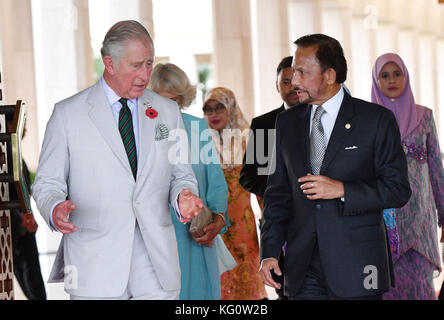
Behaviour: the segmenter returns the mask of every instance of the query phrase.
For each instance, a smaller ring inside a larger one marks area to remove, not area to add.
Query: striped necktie
[[[310,157],[311,161],[312,173],[316,175],[320,174],[320,170],[323,160],[324,154],[326,149],[324,137],[324,132],[323,127],[321,122],[321,118],[324,113],[326,113],[322,106],[318,106],[316,109],[313,117],[311,134],[310,141]]]
[[[130,166],[135,180],[136,179],[137,169],[137,153],[133,128],[132,117],[131,112],[127,104],[127,99],[122,98],[118,100],[122,105],[119,115],[119,131],[121,135],[122,139],[129,161]]]

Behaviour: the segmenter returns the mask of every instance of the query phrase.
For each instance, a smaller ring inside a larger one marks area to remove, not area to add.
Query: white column
[[[32,39],[32,28],[31,7],[30,0],[2,0],[0,3],[0,41],[2,42],[3,60],[2,80],[4,85],[3,96],[4,104],[15,104],[17,99],[26,101],[27,115],[27,119],[26,123],[27,133],[22,145],[23,150],[22,154],[28,165],[31,171],[35,171],[37,166],[38,158],[37,110],[36,87],[34,61],[34,51]]]
[[[371,31],[365,23],[365,14],[359,13],[354,13],[352,18],[351,33],[351,55],[349,60],[348,58],[348,74],[350,79],[347,83],[353,96],[369,101],[370,101],[372,77],[372,62],[371,53],[372,49],[371,44]]]
[[[230,88],[234,93],[247,121],[250,121],[254,115],[254,105],[255,103],[253,85],[252,39],[251,34],[250,9],[250,1],[228,0],[213,0],[213,17],[214,53],[213,57],[214,73],[214,85]]]
[[[139,0],[139,22],[147,28],[147,29],[150,34],[153,39],[155,35],[154,33],[153,14],[153,7],[152,0]]]
[[[434,116],[440,140],[441,152],[444,152],[444,86],[444,1],[443,4],[437,5],[434,3],[429,4],[432,15],[429,22],[432,32],[435,37],[434,41],[435,45],[434,53],[436,66],[435,64],[433,70],[435,74],[435,112]]]
[[[419,55],[418,59],[419,67],[419,90],[420,94],[418,99],[415,95],[415,99],[416,103],[421,104],[431,109],[435,112],[437,108],[436,103],[436,98],[435,94],[438,88],[436,86],[437,81],[435,72],[436,64],[436,60],[435,49],[436,51],[435,37],[429,33],[421,33],[419,37]]]
[[[75,39],[74,37],[76,52],[75,52],[77,59],[77,73],[78,77],[77,84],[78,89],[81,90],[92,85],[94,81],[93,76],[94,72],[93,57],[93,53],[91,44],[88,0],[73,0],[73,15],[76,11],[77,19],[77,23],[73,25],[75,32]]]
[[[321,32],[322,28],[322,21],[320,13],[321,1],[319,0],[289,0],[289,7],[288,11],[289,19],[289,37],[292,43],[293,42],[300,37],[309,34]]]
[[[33,30],[35,54],[39,132],[39,147],[43,138],[47,122],[53,110],[55,103],[75,94],[93,84],[93,57],[89,32],[89,9],[87,0],[32,0]],[[32,202],[36,220],[39,225],[39,229],[36,235],[39,250],[42,255],[40,261],[42,273],[45,283],[49,274],[61,238],[61,234],[57,232],[51,232],[36,208],[34,202]],[[67,294],[63,292],[63,284],[46,284],[48,298],[67,298]]]
[[[342,1],[331,2],[329,1],[322,1],[320,5],[320,20],[321,32],[334,38],[339,41],[343,49],[345,57],[348,63],[350,63],[352,55],[351,52],[351,38],[352,10]],[[352,93],[354,95],[353,86],[353,74],[349,69],[347,73],[347,78],[345,83]]]
[[[286,56],[293,55],[294,51],[289,38],[288,29],[288,0],[252,0],[252,25],[253,63],[255,102],[255,115],[262,114],[278,107],[282,104],[282,100],[276,88],[276,69],[281,60]]]
[[[93,60],[90,44],[88,16],[88,5],[87,0],[32,0],[33,24],[38,102],[39,135],[40,143],[43,138],[46,125],[55,103],[76,93],[91,85],[93,80],[92,66]]]

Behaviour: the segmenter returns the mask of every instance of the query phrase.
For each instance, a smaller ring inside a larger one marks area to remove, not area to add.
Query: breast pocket
[[[361,143],[349,143],[345,145],[343,145],[341,153],[343,156],[350,157],[359,157],[368,156],[369,153],[371,153],[371,148]]]

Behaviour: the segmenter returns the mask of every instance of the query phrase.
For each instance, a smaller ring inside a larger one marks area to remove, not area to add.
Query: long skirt
[[[437,296],[435,290],[433,280],[434,265],[418,252],[410,248],[406,253],[401,256],[394,264],[395,286],[389,291],[383,295],[383,300],[436,300]]]

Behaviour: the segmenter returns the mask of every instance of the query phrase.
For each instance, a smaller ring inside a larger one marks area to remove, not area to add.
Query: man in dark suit
[[[392,264],[382,212],[384,208],[402,207],[408,200],[411,194],[407,173],[406,160],[401,144],[399,130],[393,113],[378,105],[353,98],[340,86],[346,79],[347,66],[341,45],[333,38],[320,34],[303,36],[294,43],[298,46],[293,61],[293,84],[297,86],[300,100],[310,105],[291,109],[279,115],[276,122],[276,146],[274,155],[275,171],[269,177],[264,199],[264,224],[261,231],[261,266],[260,273],[265,284],[278,288],[281,286],[271,278],[271,270],[282,275],[277,259],[282,245],[287,240],[287,246],[283,271],[284,277],[284,292],[292,299],[381,299],[382,293],[388,291],[393,282]]]
[[[243,188],[257,196],[261,203],[266,188],[268,175],[266,174],[267,170],[268,162],[274,147],[274,137],[275,122],[278,114],[298,104],[299,100],[295,87],[291,84],[292,74],[293,74],[291,66],[293,57],[289,56],[283,59],[279,64],[277,68],[277,73],[276,88],[282,98],[283,102],[280,107],[262,115],[252,119],[250,130],[251,134],[245,155],[243,159],[243,166],[240,175],[239,181]]]
[[[295,86],[291,84],[292,74],[292,56],[288,56],[281,60],[277,68],[277,73],[276,88],[282,98],[283,102],[280,107],[260,116],[253,118],[251,123],[249,140],[246,152],[243,159],[243,166],[240,175],[239,181],[243,188],[256,195],[260,204],[262,210],[262,203],[264,194],[267,184],[267,173],[268,160],[271,156],[274,146],[274,142],[275,136],[274,131],[276,118],[278,114],[298,104],[299,100]],[[282,289],[276,289],[276,293],[278,294],[279,300],[287,300]],[[273,279],[277,282],[282,284],[282,276],[278,276],[273,273]],[[279,264],[281,266],[283,262],[283,254],[280,255]]]

